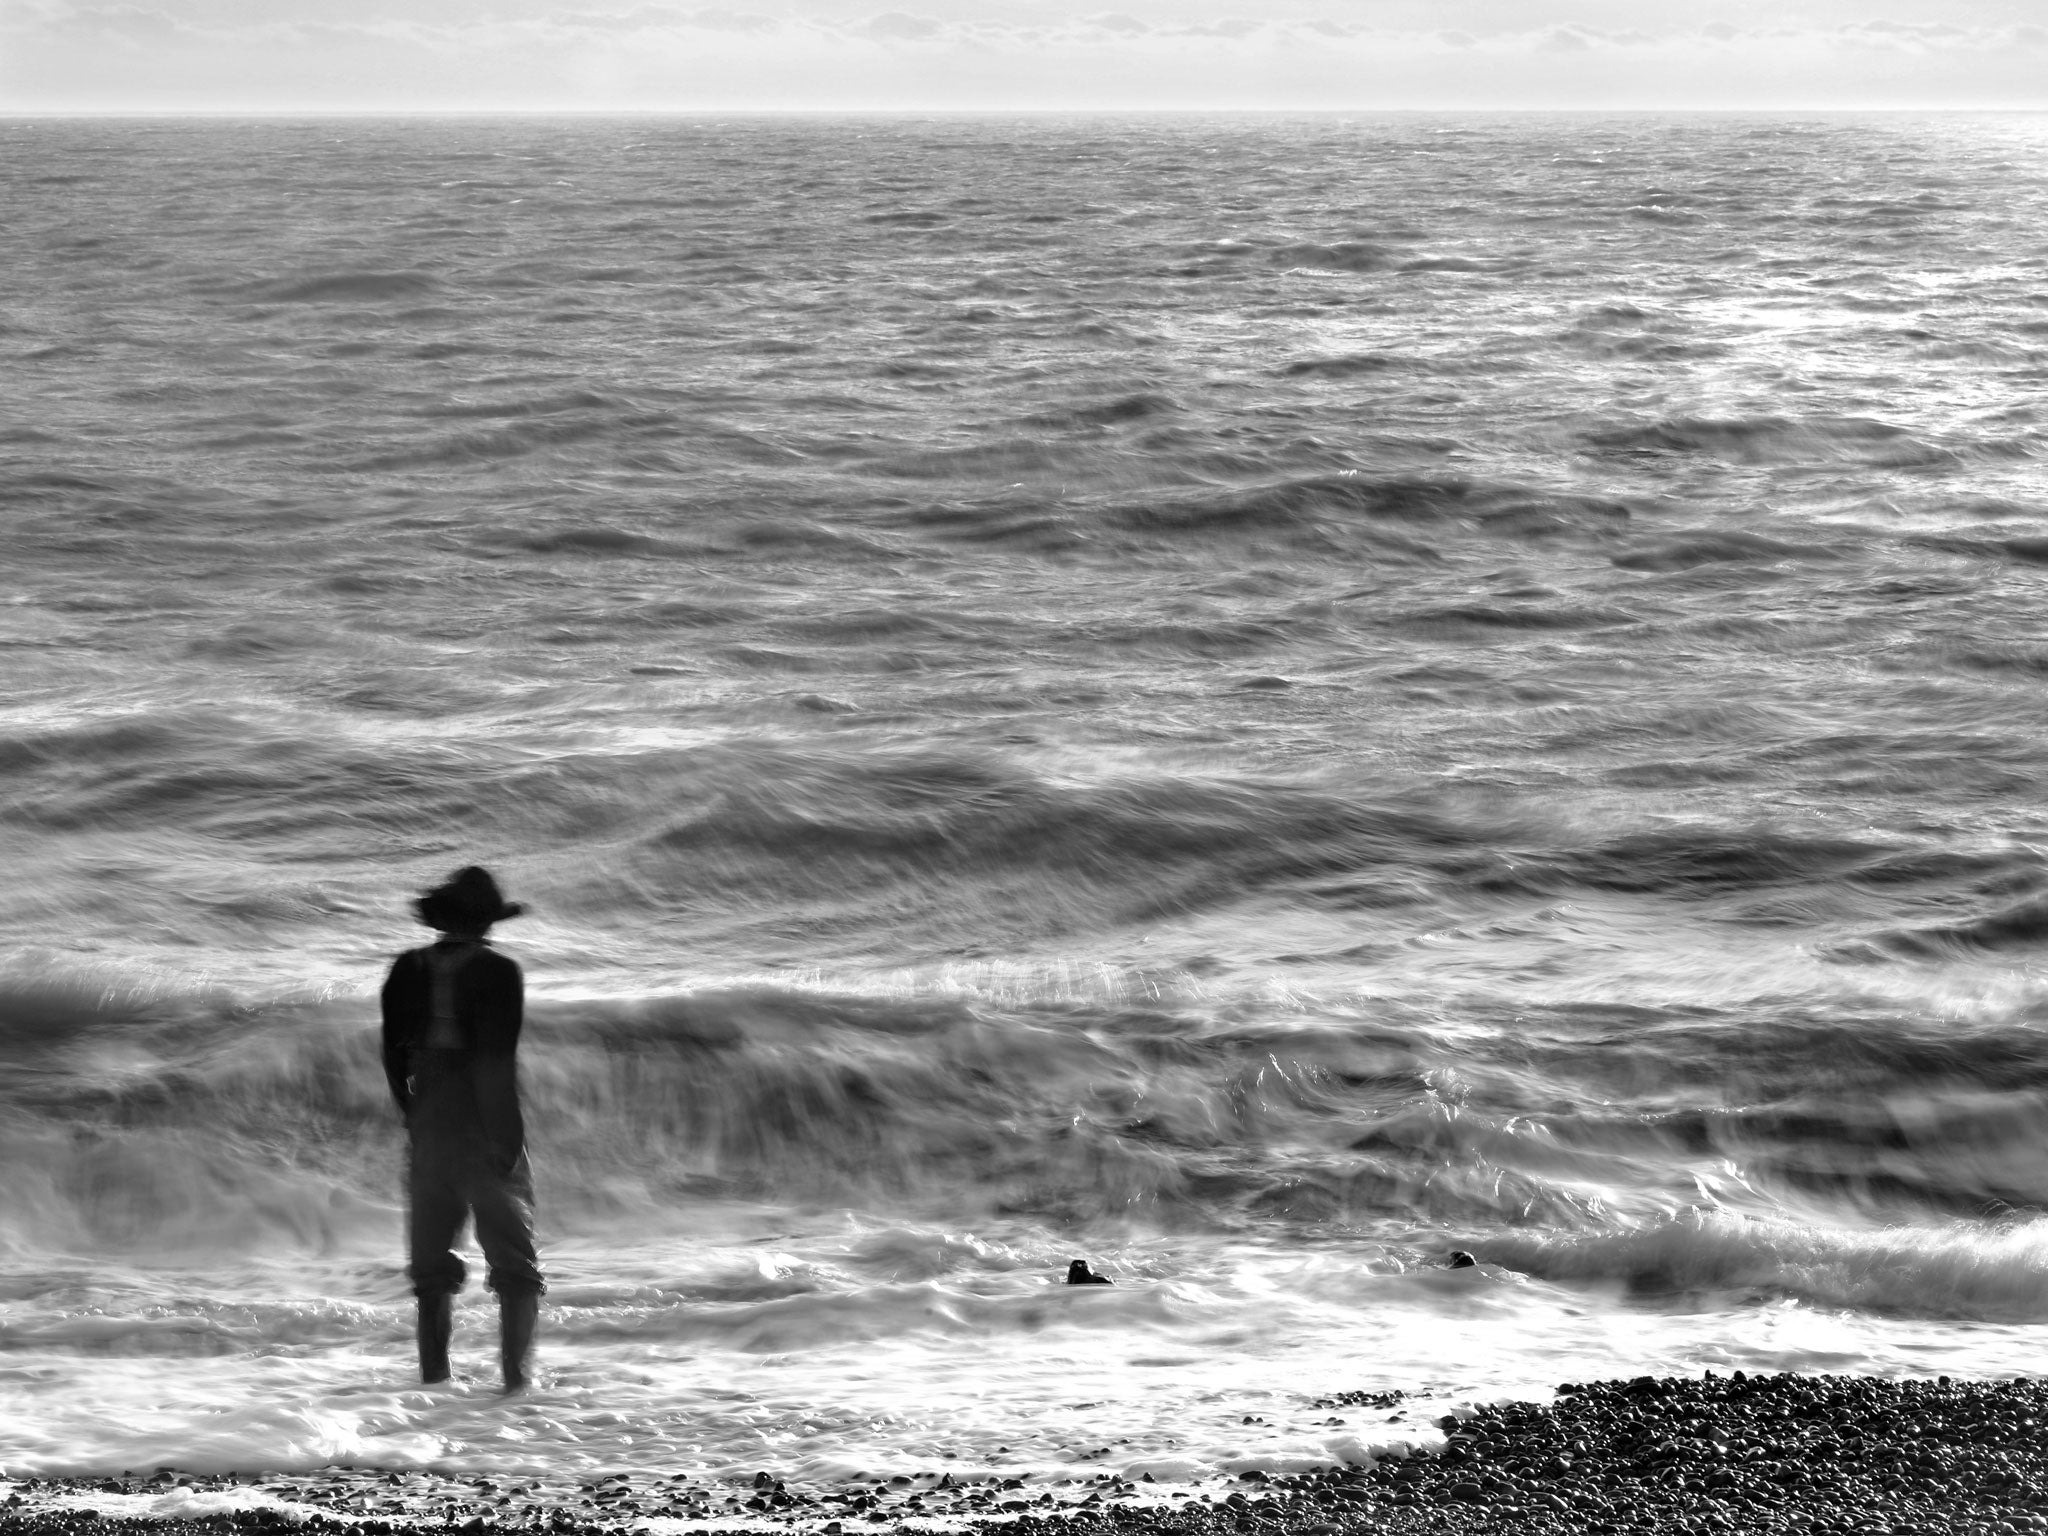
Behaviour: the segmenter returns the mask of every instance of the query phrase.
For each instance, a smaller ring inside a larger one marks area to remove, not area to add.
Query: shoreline
[[[1142,1488],[1111,1472],[1066,1483],[1059,1498],[1041,1484],[898,1477],[818,1493],[788,1491],[766,1471],[736,1487],[625,1475],[579,1479],[456,1477],[340,1467],[303,1474],[21,1479],[0,1500],[0,1529],[28,1536],[220,1536],[224,1532],[307,1530],[395,1536],[418,1531],[597,1533],[794,1531],[829,1536],[951,1530],[1095,1536],[1137,1531],[1169,1536],[1343,1536],[1378,1533],[1834,1532],[1948,1533],[2048,1529],[2048,1382],[1734,1374],[1561,1385],[1553,1404],[1499,1403],[1444,1418],[1445,1449],[1298,1474],[1252,1473],[1195,1491]],[[1390,1394],[1347,1393],[1314,1402],[1319,1409],[1386,1404]]]

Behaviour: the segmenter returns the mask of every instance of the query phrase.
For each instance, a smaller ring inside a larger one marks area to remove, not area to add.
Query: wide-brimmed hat
[[[420,922],[441,931],[481,927],[520,915],[525,909],[521,904],[506,902],[493,876],[482,867],[470,866],[457,871],[447,882],[424,893],[412,903]]]

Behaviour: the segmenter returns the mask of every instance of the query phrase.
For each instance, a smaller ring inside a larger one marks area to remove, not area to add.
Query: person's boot
[[[539,1293],[528,1291],[512,1291],[500,1294],[501,1362],[504,1393],[509,1394],[522,1390],[528,1383],[529,1357],[538,1319]]]
[[[450,1378],[449,1353],[452,1330],[453,1296],[444,1293],[418,1297],[417,1343],[421,1378],[426,1385],[444,1382]]]

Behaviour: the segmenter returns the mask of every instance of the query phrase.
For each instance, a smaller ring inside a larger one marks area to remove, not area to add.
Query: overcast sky
[[[2048,0],[1329,0],[714,0],[137,0],[0,0],[0,111],[1103,108],[2048,107]]]

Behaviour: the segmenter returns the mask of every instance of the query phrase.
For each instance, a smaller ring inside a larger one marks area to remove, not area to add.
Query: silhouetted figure
[[[383,1062],[391,1090],[409,1129],[408,1270],[418,1302],[418,1352],[423,1382],[447,1381],[453,1298],[467,1274],[452,1246],[471,1217],[488,1265],[487,1283],[500,1299],[502,1381],[508,1393],[524,1386],[543,1285],[532,1232],[532,1186],[517,1088],[515,1055],[523,1022],[523,978],[518,964],[490,947],[489,928],[524,909],[504,900],[492,875],[472,865],[413,903],[420,921],[440,932],[436,943],[398,956],[381,990]]]
[[[1065,1283],[1069,1285],[1110,1285],[1114,1282],[1107,1276],[1093,1272],[1085,1259],[1070,1260]]]

